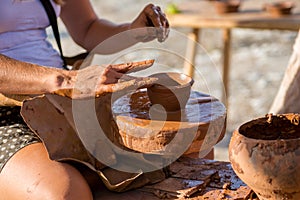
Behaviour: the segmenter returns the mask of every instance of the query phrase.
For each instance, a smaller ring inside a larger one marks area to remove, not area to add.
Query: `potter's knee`
[[[60,178],[60,182],[57,188],[57,191],[51,191],[50,196],[51,194],[51,200],[84,200],[92,200],[92,194],[88,184],[82,175],[74,168],[70,166],[65,168],[69,169],[68,170],[66,174],[65,172]]]
[[[32,195],[34,196],[41,197],[44,197],[40,199],[50,200],[91,200],[93,199],[92,194],[87,182],[85,180],[82,176],[78,171],[71,167],[66,167],[67,171],[57,174],[58,176],[56,178],[52,179],[51,178],[40,184],[40,187],[36,187],[36,192],[38,192]],[[38,199],[40,198],[32,198],[34,199]],[[27,189],[27,191],[31,191],[29,190]]]
[[[78,188],[80,187],[63,187],[64,191],[58,191],[54,190],[48,191],[40,195],[44,198],[40,198],[42,199],[49,200],[92,200],[93,198],[92,194],[90,190],[84,189],[84,187]]]

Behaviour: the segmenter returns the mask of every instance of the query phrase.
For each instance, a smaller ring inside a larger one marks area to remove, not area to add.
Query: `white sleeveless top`
[[[62,68],[63,64],[62,60],[59,54],[46,39],[47,37],[46,29],[50,24],[47,15],[40,1],[41,0],[0,0],[0,53],[12,58],[23,61],[51,67]],[[60,7],[53,2],[52,3],[58,16],[60,12]]]

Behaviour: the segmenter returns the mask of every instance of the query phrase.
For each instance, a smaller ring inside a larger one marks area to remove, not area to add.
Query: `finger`
[[[155,30],[155,34],[159,42],[163,42],[167,38],[169,31],[169,23],[165,15],[159,6],[156,6],[152,5],[152,8],[150,5],[146,13],[151,22],[150,24],[154,24],[152,25],[156,28]],[[152,34],[150,33],[148,32],[148,34]]]
[[[106,89],[110,92],[121,92],[119,91],[127,92],[131,90],[136,90],[142,88],[146,88],[152,86],[153,84],[157,82],[157,78],[151,77],[147,77],[143,78],[139,78],[127,81],[126,81],[119,83],[109,85]]]
[[[60,94],[58,95],[69,97],[73,99],[81,99],[93,97],[99,97],[104,95],[108,93],[112,93],[117,92],[126,94],[126,93],[142,88],[146,88],[151,86],[156,83],[157,83],[158,79],[159,78],[149,77],[134,77],[128,76],[132,80],[120,82],[118,83],[104,84],[95,90],[91,91],[87,93],[83,93],[82,91],[76,89],[55,91],[54,94]]]
[[[124,74],[117,72],[113,70],[109,70],[109,72],[105,73],[103,77],[100,79],[103,80],[98,83],[100,84],[108,84],[117,83],[118,81]]]
[[[150,21],[148,21],[150,27],[152,24],[152,26],[160,28],[162,27],[162,24],[160,20],[160,16],[159,9],[161,9],[156,6],[152,4],[149,4],[145,9],[145,13],[147,17]]]
[[[169,23],[167,18],[166,15],[159,6],[157,8],[160,15],[160,19],[163,27],[165,28],[169,28]]]
[[[139,78],[137,77],[124,74],[121,74],[123,75],[119,78],[118,82],[120,83],[121,82],[133,80]]]
[[[169,23],[167,18],[166,15],[158,5],[156,8],[159,14],[160,20],[160,22],[162,26],[164,29],[168,29],[169,27]]]
[[[96,97],[99,97],[107,93],[111,93],[123,91],[124,93],[129,91],[128,90],[129,88],[133,89],[134,87],[135,80],[131,80],[131,81],[122,82],[122,83],[113,84],[103,85],[96,93]]]
[[[161,42],[165,41],[167,38],[169,34],[169,23],[166,17],[165,13],[163,13],[163,12],[160,8],[159,6],[158,9],[160,16],[160,20],[162,24],[163,28],[162,27],[162,32],[159,32],[160,35],[158,37],[158,41]]]
[[[149,77],[140,77],[132,76],[124,74],[123,75],[118,81],[118,83],[126,82],[134,80],[135,83],[137,83],[141,81],[141,82],[150,80],[153,81],[155,80],[155,82],[158,82],[158,79],[154,79],[150,78],[149,80]]]
[[[113,65],[109,65],[107,66],[106,66],[101,76],[102,76],[102,81],[103,79],[102,83],[100,80],[100,83],[108,84],[112,82],[107,83],[109,82],[105,81],[110,79],[112,80],[116,80],[120,79],[123,75],[124,74],[117,71],[117,70],[113,68]]]
[[[111,68],[120,73],[129,73],[138,71],[146,69],[152,66],[154,62],[154,59],[150,59],[152,60],[147,60],[135,62],[124,63],[120,64],[111,65]]]
[[[53,94],[57,94],[57,95],[66,97],[73,98],[74,94],[73,96],[73,89],[61,89],[54,91]]]

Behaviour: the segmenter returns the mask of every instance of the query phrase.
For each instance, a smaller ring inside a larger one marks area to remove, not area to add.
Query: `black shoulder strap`
[[[58,30],[57,17],[54,9],[50,1],[51,0],[41,0],[41,4],[42,3],[47,14],[53,31],[60,53],[62,59],[64,64],[64,68],[67,69],[68,69],[66,63],[62,50],[60,38],[59,30]]]

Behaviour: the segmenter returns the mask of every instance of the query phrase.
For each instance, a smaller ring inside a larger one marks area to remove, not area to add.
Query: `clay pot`
[[[265,10],[271,14],[271,15],[276,16],[286,15],[291,14],[291,11],[294,7],[294,3],[292,2],[286,1],[282,1],[284,2],[270,3],[264,5],[264,10]]]
[[[184,74],[180,73],[172,72],[166,73],[159,73],[151,75],[151,77],[157,77],[158,79],[157,84],[152,85],[151,87],[147,88],[147,92],[150,101],[152,105],[156,104],[160,104],[168,112],[175,112],[185,108],[187,102],[190,96],[191,88],[194,82],[192,78]]]
[[[217,13],[221,14],[225,13],[229,13],[238,12],[241,2],[240,4],[240,0],[215,0],[214,3],[215,8],[217,12]]]
[[[252,120],[242,125],[234,132],[229,145],[229,158],[233,168],[236,173],[258,196],[260,200],[270,200],[289,199],[300,200],[300,127],[299,123],[300,119],[300,115],[296,114],[284,114],[275,116],[270,114],[265,117]]]

